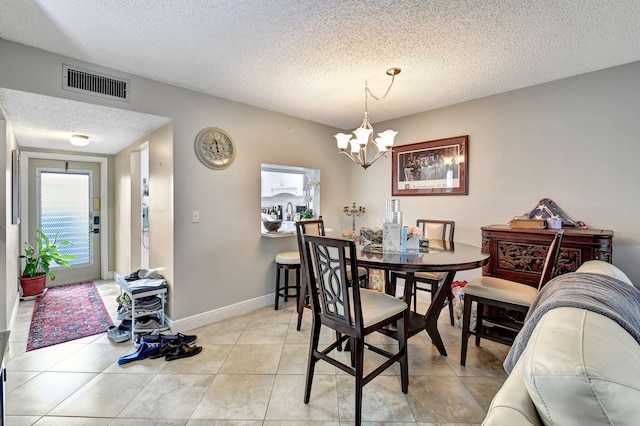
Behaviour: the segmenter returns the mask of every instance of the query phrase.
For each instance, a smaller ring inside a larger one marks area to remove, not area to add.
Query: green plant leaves
[[[47,274],[51,280],[55,279],[55,275],[49,272],[51,264],[54,263],[58,266],[72,269],[69,261],[77,259],[76,255],[60,254],[58,247],[66,246],[72,244],[68,241],[58,241],[58,232],[52,240],[44,233],[40,230],[36,230],[37,253],[33,246],[26,242],[24,250],[26,254],[19,256],[26,259],[25,270],[24,268],[23,275],[31,278],[40,275]]]

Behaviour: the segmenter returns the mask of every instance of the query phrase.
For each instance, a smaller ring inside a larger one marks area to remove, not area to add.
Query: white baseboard
[[[182,319],[174,320],[167,317],[165,323],[171,327],[172,333],[183,333],[192,330],[229,318],[247,313],[260,308],[273,305],[275,294],[270,292],[270,294],[243,301],[237,303]],[[424,292],[418,292],[418,301],[423,302],[429,302],[430,298],[429,294]],[[403,292],[403,281],[398,283],[396,295]]]
[[[263,307],[273,305],[275,293],[270,294],[247,300],[189,317],[177,320],[167,319],[167,324],[170,326],[173,333],[184,332],[208,325],[231,317],[244,314]]]

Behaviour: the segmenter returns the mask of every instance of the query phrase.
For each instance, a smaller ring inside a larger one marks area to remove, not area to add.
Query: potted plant
[[[27,242],[24,243],[25,247],[25,254],[19,257],[26,259],[26,264],[20,279],[22,290],[22,297],[28,297],[37,296],[45,292],[46,284],[47,275],[51,280],[55,280],[55,275],[49,271],[52,263],[54,263],[58,266],[65,267],[71,269],[69,261],[77,259],[76,255],[60,254],[59,247],[65,246],[71,244],[69,241],[58,241],[58,232],[52,240],[40,230],[36,230],[36,234],[37,250]]]

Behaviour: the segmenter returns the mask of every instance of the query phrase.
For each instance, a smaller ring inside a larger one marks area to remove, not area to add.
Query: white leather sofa
[[[483,425],[640,425],[640,346],[632,336],[614,321],[604,316],[584,309],[563,307],[550,310],[541,317],[511,373],[492,401]],[[627,276],[613,265],[599,261],[587,261],[576,272],[587,272],[612,276],[633,286]]]

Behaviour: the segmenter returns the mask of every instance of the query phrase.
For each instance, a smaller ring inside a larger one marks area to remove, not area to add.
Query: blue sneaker
[[[147,343],[143,341],[143,342],[139,347],[136,352],[123,356],[118,359],[118,364],[123,365],[135,361],[142,360],[148,358],[152,355],[157,354],[160,350],[160,343]]]
[[[156,333],[154,334],[137,334],[136,332],[136,338],[134,343],[134,347],[138,347],[144,342],[148,343],[149,344],[161,344],[162,342],[162,337],[161,335]]]

